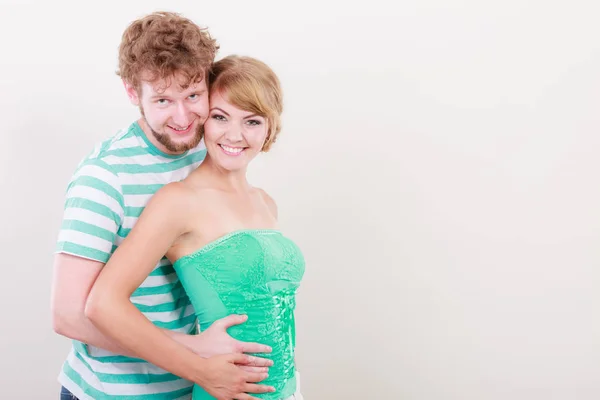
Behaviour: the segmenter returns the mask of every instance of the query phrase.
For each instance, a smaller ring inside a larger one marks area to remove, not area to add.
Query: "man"
[[[268,346],[237,342],[226,334],[227,327],[246,321],[243,316],[229,316],[198,336],[194,335],[196,319],[191,305],[170,263],[164,258],[132,296],[131,301],[151,322],[195,354],[184,379],[136,357],[132,351],[123,348],[101,333],[87,318],[85,306],[89,292],[102,268],[116,248],[128,234],[151,196],[165,184],[182,179],[200,164],[206,154],[200,143],[203,125],[208,115],[208,96],[206,76],[219,47],[208,33],[189,20],[176,14],[160,12],[151,14],[132,23],[124,32],[119,51],[119,74],[132,103],[140,108],[142,117],[127,128],[99,145],[81,162],[68,185],[63,222],[59,235],[55,259],[52,295],[53,324],[56,332],[73,340],[73,346],[59,376],[63,398],[98,399],[121,397],[158,400],[190,398],[194,381],[212,393],[235,392],[245,383],[263,380],[270,361],[247,356],[243,352],[269,352]],[[258,392],[268,391],[261,385],[250,385]],[[215,356],[236,352],[227,357]]]

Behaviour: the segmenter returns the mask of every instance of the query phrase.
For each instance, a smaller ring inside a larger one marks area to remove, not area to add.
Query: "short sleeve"
[[[106,263],[114,250],[118,231],[124,218],[124,205],[122,189],[117,175],[110,170],[110,166],[99,161],[84,163],[75,173],[68,187],[65,199],[63,219],[58,238],[56,252],[69,254]]]

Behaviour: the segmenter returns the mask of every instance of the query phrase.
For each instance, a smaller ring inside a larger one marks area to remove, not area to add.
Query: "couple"
[[[54,331],[73,339],[73,347],[60,373],[61,399],[239,399],[302,399],[294,358],[295,334],[294,320],[295,294],[304,273],[304,260],[298,247],[277,229],[277,205],[266,192],[249,185],[246,178],[247,164],[261,152],[269,150],[281,129],[282,95],[278,78],[268,66],[253,58],[233,56],[214,62],[218,46],[208,33],[189,20],[173,13],[154,13],[133,22],[124,32],[119,51],[119,73],[131,102],[140,108],[141,118],[126,129],[96,147],[79,165],[68,187],[63,220],[57,244],[52,295]]]

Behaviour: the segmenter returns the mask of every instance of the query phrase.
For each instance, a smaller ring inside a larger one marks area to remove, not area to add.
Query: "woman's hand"
[[[230,327],[246,322],[248,317],[245,315],[230,315],[216,321],[206,330],[197,335],[178,334],[176,340],[184,345],[195,353],[206,358],[212,357],[217,355],[251,353],[272,353],[272,347],[258,343],[242,342],[231,337],[227,331]],[[241,368],[249,372],[268,372],[268,366],[257,366],[238,363]],[[269,364],[270,360],[260,358]]]
[[[240,369],[239,365],[251,366],[259,368],[269,366],[271,361],[260,358],[242,354],[229,354],[225,355],[214,356],[206,360],[201,376],[193,380],[218,400],[261,400],[246,393],[261,393],[274,392],[275,388],[257,383],[267,378],[268,374],[264,372],[251,372]]]

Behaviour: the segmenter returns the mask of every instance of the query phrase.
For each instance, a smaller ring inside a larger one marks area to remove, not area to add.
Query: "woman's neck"
[[[231,171],[223,168],[215,164],[208,153],[204,160],[197,169],[196,172],[203,186],[207,184],[217,189],[229,192],[245,192],[250,191],[251,187],[247,180],[247,176],[246,175],[247,169]]]

